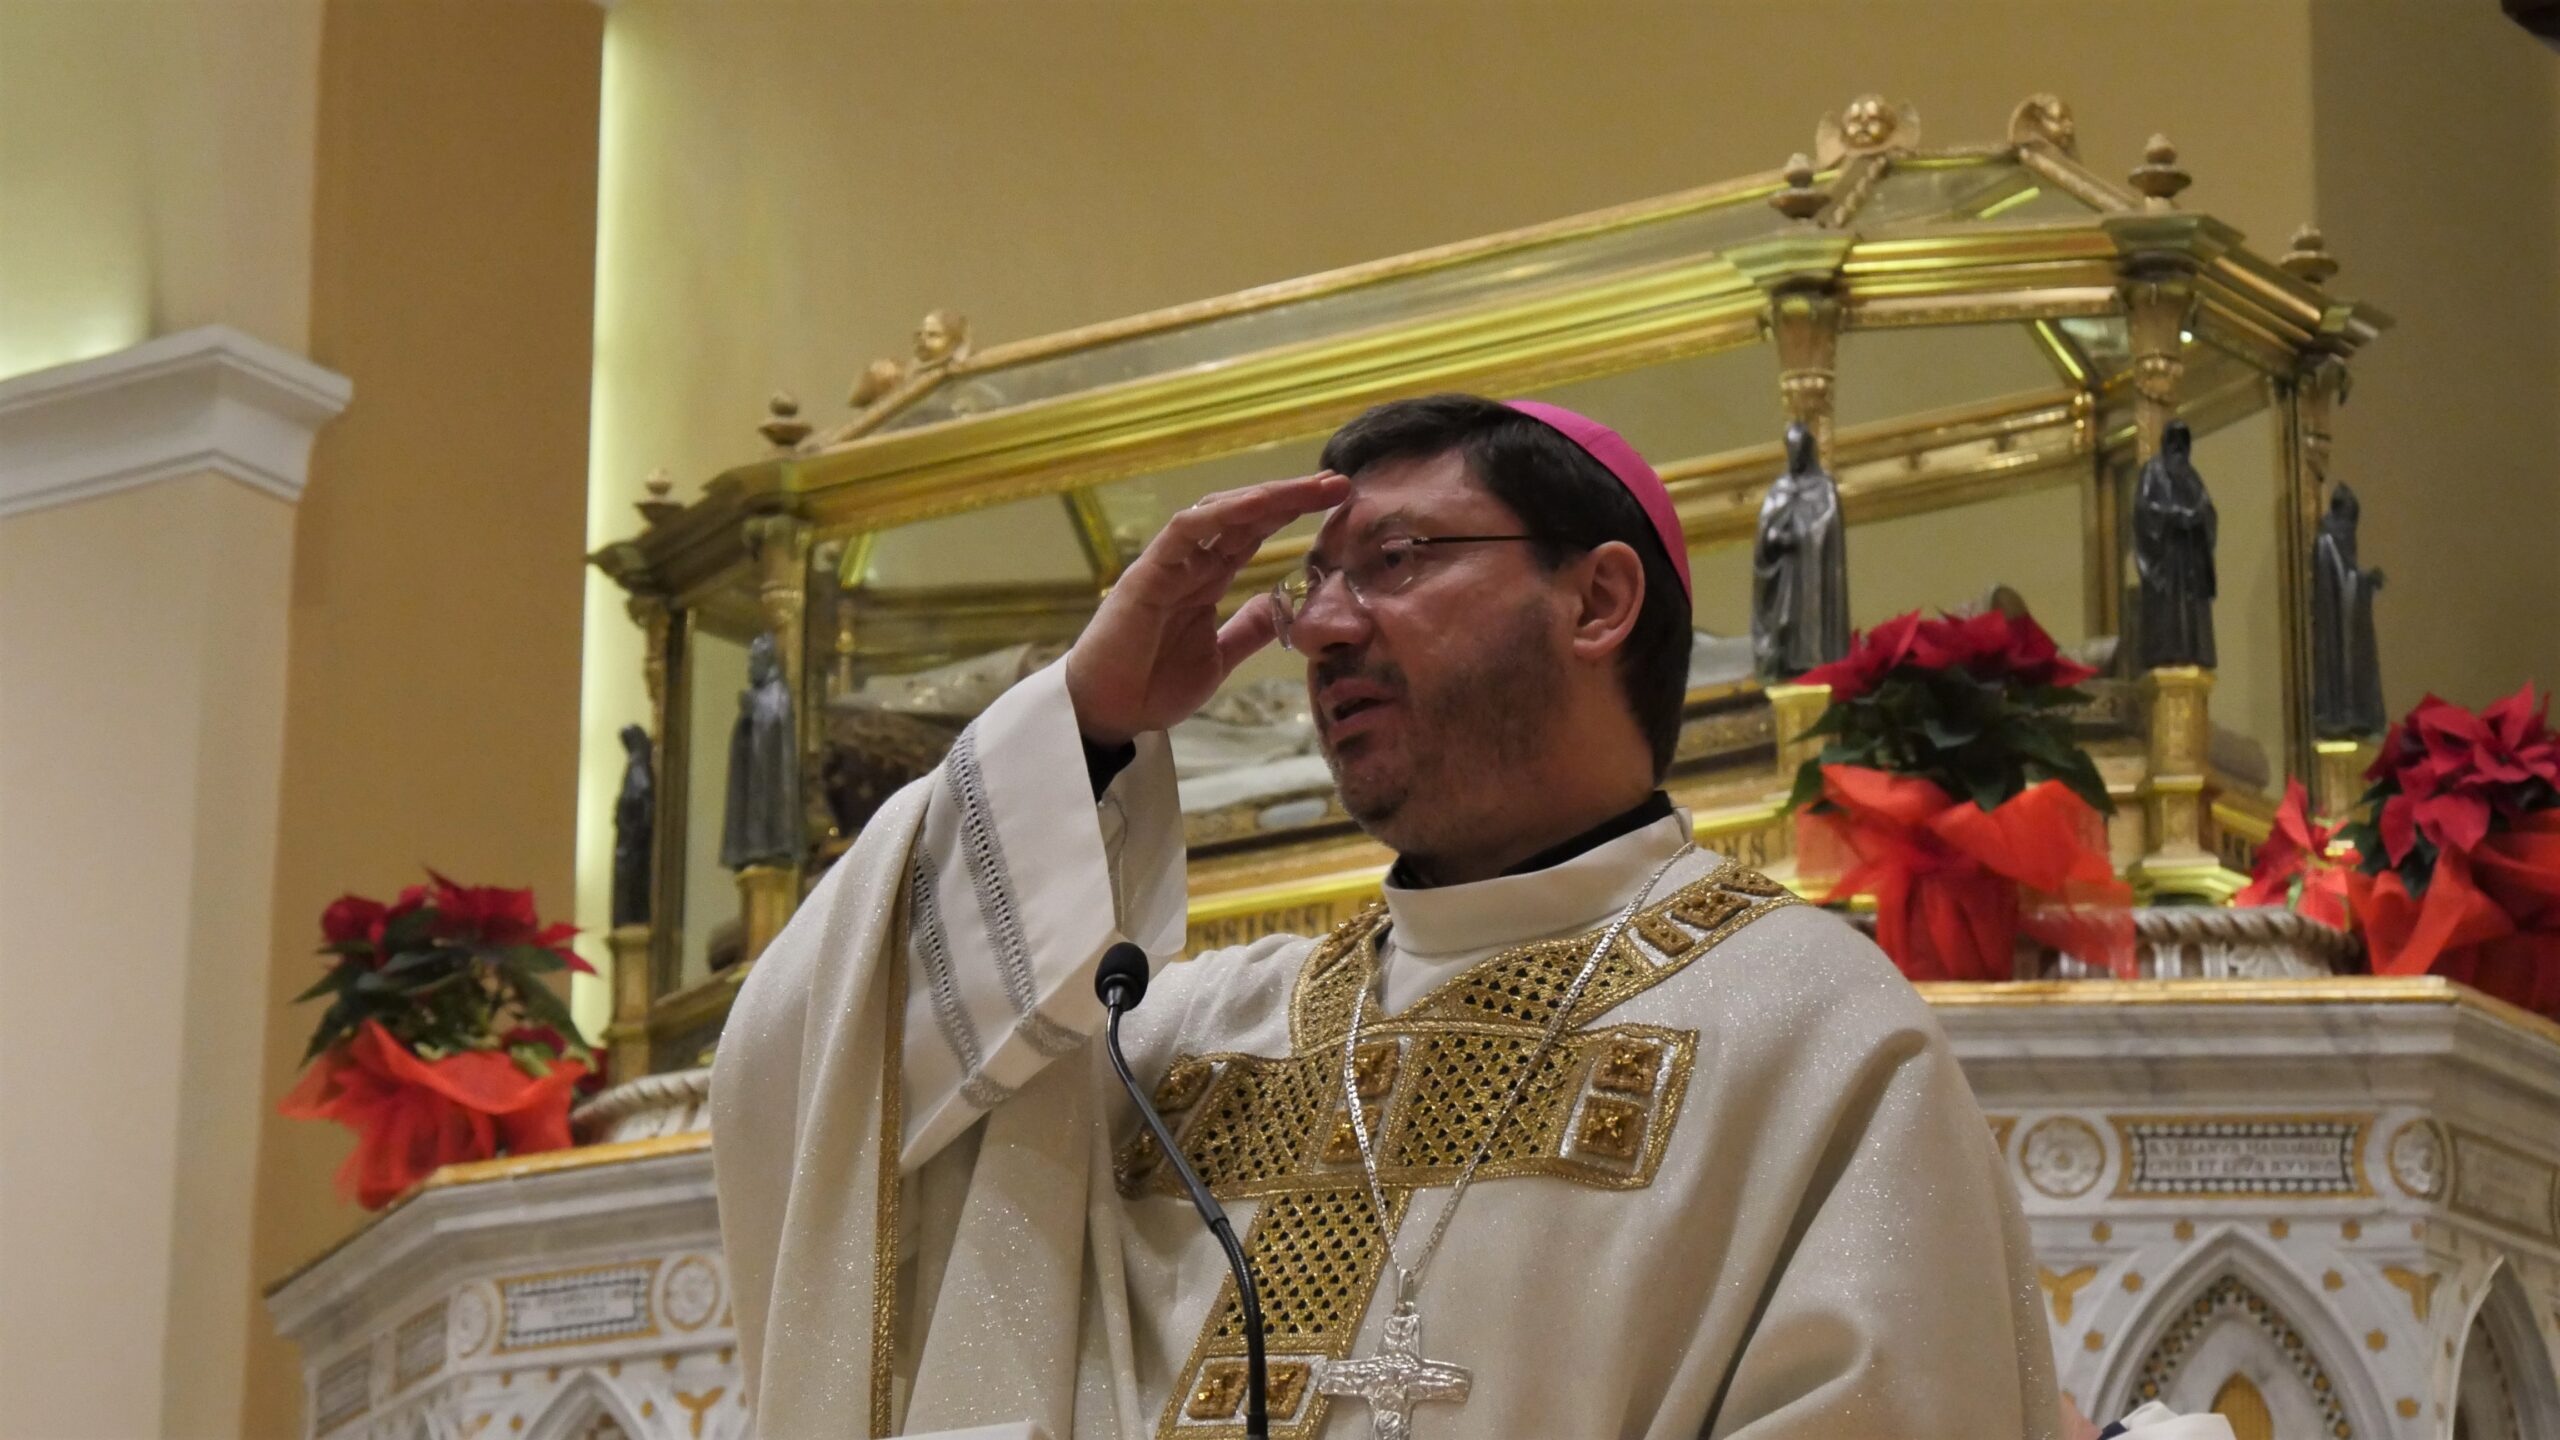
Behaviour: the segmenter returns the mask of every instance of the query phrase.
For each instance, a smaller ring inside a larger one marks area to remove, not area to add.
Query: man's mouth
[[[1325,688],[1317,701],[1328,739],[1337,742],[1348,736],[1365,732],[1380,723],[1382,713],[1393,705],[1396,697],[1389,687],[1365,681],[1342,681]]]

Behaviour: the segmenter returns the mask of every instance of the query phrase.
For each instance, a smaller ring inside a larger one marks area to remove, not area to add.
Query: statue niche
[[[1756,671],[1764,681],[1784,682],[1846,655],[1850,644],[1844,527],[1836,484],[1821,467],[1812,433],[1800,423],[1788,426],[1786,470],[1773,481],[1761,507],[1753,556],[1752,646]]]
[[[2212,610],[2217,593],[2215,555],[2219,517],[2203,480],[2191,462],[2192,434],[2185,421],[2171,420],[2164,430],[2160,451],[2141,470],[2134,503],[2135,560],[2139,584],[2138,630],[2134,658],[2139,668],[2187,667],[2214,668],[2217,662]]]

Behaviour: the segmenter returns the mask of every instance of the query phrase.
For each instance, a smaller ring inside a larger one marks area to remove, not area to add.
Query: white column
[[[223,326],[156,338],[109,356],[0,381],[0,996],[0,1368],[12,1433],[147,1435],[216,1432],[237,1421],[254,1283],[250,1270],[294,519],[314,432],[348,403],[346,379]]]

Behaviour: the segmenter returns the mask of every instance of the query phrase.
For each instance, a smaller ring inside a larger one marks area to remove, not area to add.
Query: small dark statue
[[[1757,674],[1765,681],[1787,681],[1846,655],[1850,644],[1844,527],[1836,484],[1820,466],[1812,434],[1802,424],[1791,424],[1786,435],[1787,469],[1772,483],[1761,508],[1753,557],[1752,644]]]
[[[625,771],[616,804],[610,918],[614,928],[649,923],[655,796],[652,746],[647,731],[637,724],[625,726],[619,734],[627,754]]]
[[[2184,666],[2213,668],[2217,662],[2212,610],[2217,591],[2215,556],[2219,522],[2214,504],[2191,460],[2192,435],[2185,422],[2172,420],[2163,433],[2161,450],[2141,471],[2134,503],[2135,556],[2139,585],[2137,664],[2142,669]]]
[[[795,862],[802,848],[802,800],[793,707],[771,634],[760,634],[752,641],[749,653],[749,685],[740,694],[740,714],[732,729],[720,863],[733,871],[755,864]]]
[[[2313,710],[2316,735],[2323,739],[2372,737],[2383,734],[2388,724],[2384,707],[2374,615],[2374,597],[2385,582],[2380,568],[2360,568],[2358,558],[2359,503],[2349,485],[2337,484],[2315,539],[2313,562],[2314,691]]]

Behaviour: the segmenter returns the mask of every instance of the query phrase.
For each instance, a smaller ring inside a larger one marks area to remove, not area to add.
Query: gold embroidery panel
[[[1611,1190],[1650,1185],[1680,1110],[1695,1059],[1696,1032],[1625,1024],[1563,1037],[1524,1090],[1516,1112],[1479,1167],[1480,1179],[1543,1175]],[[1167,1117],[1204,1184],[1225,1200],[1333,1187],[1358,1191],[1364,1183],[1341,1095],[1338,1054],[1284,1057],[1208,1056],[1216,1074],[1191,1114]],[[1407,1030],[1400,1023],[1375,1032],[1404,1046],[1397,1083],[1382,1100],[1366,1100],[1383,1183],[1394,1188],[1453,1184],[1473,1153],[1537,1037],[1480,1028]],[[1115,1169],[1124,1197],[1153,1194],[1182,1199],[1181,1185],[1143,1131],[1120,1149]],[[1592,1150],[1573,1142],[1584,1114],[1596,1101],[1633,1106],[1644,1114],[1643,1143],[1632,1151]]]
[[[1292,1056],[1180,1055],[1160,1092],[1178,1143],[1214,1193],[1262,1202],[1244,1242],[1262,1294],[1271,1371],[1273,1436],[1307,1440],[1322,1423],[1329,1401],[1307,1384],[1317,1362],[1347,1356],[1387,1260],[1350,1134],[1339,1052],[1355,999],[1375,976],[1384,908],[1373,904],[1321,941],[1303,966],[1291,1005]],[[1597,932],[1503,952],[1446,983],[1408,1011],[1369,1030],[1357,1066],[1393,1226],[1402,1222],[1417,1187],[1454,1184],[1588,955]],[[1643,1024],[1566,1032],[1544,1059],[1477,1172],[1481,1180],[1540,1174],[1608,1190],[1644,1188],[1658,1172],[1696,1060],[1697,1034]],[[1600,963],[1567,1025],[1586,1025],[1675,973],[1763,913],[1798,901],[1784,887],[1729,862],[1644,911]],[[1231,1440],[1242,1435],[1242,1324],[1231,1281],[1222,1290],[1160,1417],[1159,1440]],[[1115,1167],[1123,1194],[1180,1198],[1182,1188],[1143,1135],[1122,1148]]]
[[[1321,1424],[1330,1402],[1309,1384],[1317,1361],[1346,1357],[1384,1269],[1385,1251],[1368,1196],[1357,1189],[1275,1192],[1265,1200],[1244,1241],[1249,1264],[1261,1289],[1265,1328],[1271,1434],[1275,1440],[1308,1440]],[[1161,1440],[1238,1440],[1243,1434],[1245,1345],[1237,1296],[1231,1280],[1223,1282],[1210,1317],[1167,1400],[1157,1432]],[[1410,1204],[1409,1190],[1388,1192],[1390,1222],[1400,1224]]]
[[[1745,925],[1775,909],[1802,902],[1782,885],[1729,861],[1640,912],[1595,971],[1569,1023],[1586,1024],[1685,968]],[[1542,1030],[1587,958],[1596,931],[1526,946],[1490,958],[1438,987],[1395,1021],[1401,1026],[1433,1021]],[[1339,1040],[1348,1028],[1354,1001],[1377,973],[1376,942],[1386,920],[1383,906],[1371,905],[1323,939],[1303,967],[1291,1004],[1292,1047],[1303,1056]],[[1635,942],[1641,936],[1661,957],[1648,958]],[[1664,936],[1691,937],[1692,944],[1675,947]]]

